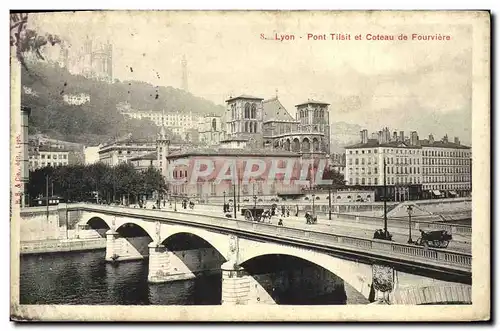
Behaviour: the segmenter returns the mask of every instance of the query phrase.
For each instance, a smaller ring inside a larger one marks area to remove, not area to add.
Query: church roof
[[[299,157],[299,153],[289,151],[277,150],[267,150],[260,148],[247,148],[243,149],[223,148],[194,148],[187,150],[170,153],[167,157],[167,159],[173,159],[182,157],[195,156],[210,156],[235,157],[239,156],[246,157],[252,157],[256,156],[267,157]]]
[[[277,97],[270,99],[263,102],[263,122],[276,121],[295,121],[295,119],[290,115],[286,109],[281,103]]]
[[[227,102],[238,99],[243,99],[260,100],[265,100],[262,98],[256,97],[244,94],[237,97],[231,97],[227,100],[225,101]]]

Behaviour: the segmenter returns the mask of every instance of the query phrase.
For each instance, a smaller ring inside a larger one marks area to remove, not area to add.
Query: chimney
[[[443,138],[443,140],[442,138],[443,143],[448,143],[448,138],[447,133]]]
[[[404,131],[400,131],[399,134],[399,140],[400,142],[404,142],[405,141],[404,136]]]
[[[397,141],[398,140],[397,131],[394,131],[393,134],[393,141]]]
[[[416,131],[412,131],[411,133],[410,140],[410,145],[415,146],[418,144],[418,133]]]
[[[368,131],[369,130],[366,129],[362,130],[362,135],[363,143],[366,144],[368,143]]]
[[[383,143],[383,138],[382,131],[379,131],[378,134],[378,140],[379,144],[383,144],[384,142]]]
[[[434,143],[434,138],[432,134],[430,134],[429,137],[429,143],[432,144]]]
[[[460,145],[460,141],[458,137],[454,137],[454,143],[458,145]]]
[[[360,133],[360,139],[361,137],[360,142],[363,143],[364,143],[364,130],[361,130]]]

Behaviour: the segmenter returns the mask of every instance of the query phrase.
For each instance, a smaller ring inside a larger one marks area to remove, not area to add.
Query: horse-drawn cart
[[[415,244],[427,247],[442,248],[446,248],[452,239],[452,235],[445,230],[440,230],[425,232],[427,231],[420,230],[422,236],[418,238]]]
[[[317,222],[317,215],[313,214],[308,211],[305,213],[306,223],[307,224],[316,224]]]
[[[245,220],[250,221],[255,221],[260,222],[263,214],[265,210],[262,208],[257,207],[255,208],[251,207],[249,208],[241,208],[241,215],[245,217]]]

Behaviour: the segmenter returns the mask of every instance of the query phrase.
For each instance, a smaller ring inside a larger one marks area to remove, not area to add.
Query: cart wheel
[[[253,218],[252,214],[250,210],[246,210],[244,216],[245,214],[245,220],[248,221],[252,221],[253,219]]]

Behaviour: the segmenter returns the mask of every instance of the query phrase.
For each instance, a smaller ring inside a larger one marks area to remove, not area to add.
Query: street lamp
[[[224,213],[227,212],[226,205],[226,193],[227,192],[223,191],[224,201],[223,209]]]
[[[315,194],[313,192],[312,197],[312,212],[314,216],[315,214],[315,200],[314,202],[315,198]]]
[[[174,211],[177,212],[176,200],[177,196],[178,195],[174,195]]]
[[[328,188],[329,192],[329,198],[328,196],[329,202],[329,220],[331,220],[332,212],[332,205],[331,198],[332,200],[331,193],[331,187]]]
[[[407,210],[409,218],[409,237],[408,244],[412,244],[413,243],[411,233],[411,216],[413,211],[413,207],[411,206],[412,205],[408,206]]]

